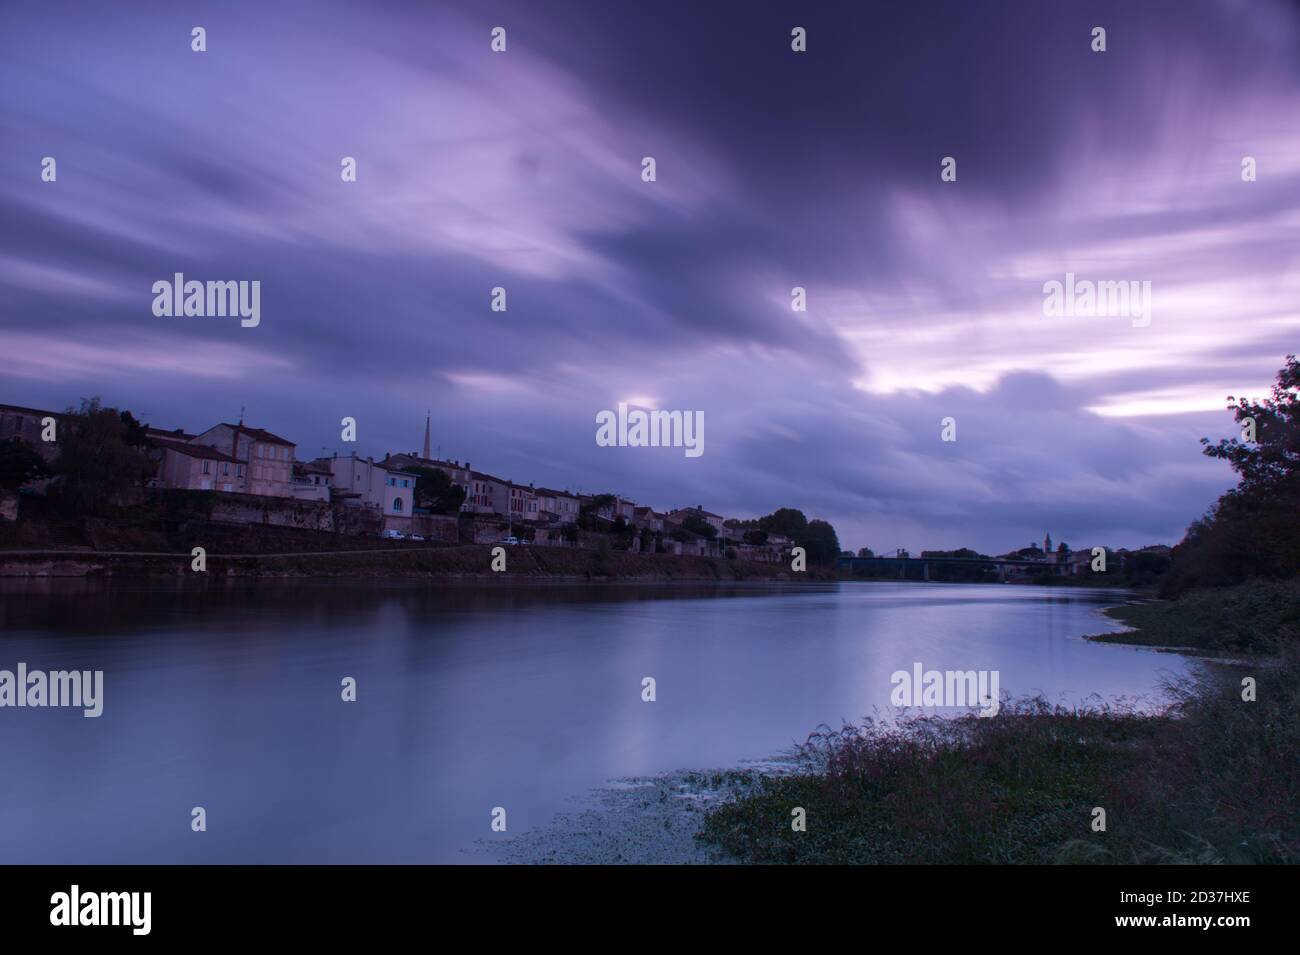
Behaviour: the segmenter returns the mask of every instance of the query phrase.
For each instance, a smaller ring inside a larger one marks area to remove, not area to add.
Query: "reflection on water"
[[[1080,635],[1116,628],[1096,611],[1117,598],[1110,593],[1004,586],[859,583],[813,585],[464,585],[384,581],[195,582],[0,581],[0,669],[103,669],[105,703],[100,719],[83,719],[80,710],[0,708],[0,862],[385,862],[482,861],[461,851],[488,837],[491,808],[507,807],[511,834],[541,824],[606,779],[689,767],[716,768],[782,751],[820,723],[857,719],[889,704],[890,674],[920,661],[929,669],[999,669],[1003,691],[1075,702],[1090,694],[1154,697],[1162,676],[1184,672],[1182,658],[1080,640]],[[358,680],[358,702],[342,703],[339,684],[348,675]],[[194,806],[207,809],[208,832],[189,831]],[[645,675],[657,680],[657,702],[640,699]]]

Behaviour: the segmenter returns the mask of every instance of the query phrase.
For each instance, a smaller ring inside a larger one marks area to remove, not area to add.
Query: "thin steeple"
[[[426,424],[423,447],[423,458],[427,460],[430,459],[430,425],[431,411],[426,414]]]

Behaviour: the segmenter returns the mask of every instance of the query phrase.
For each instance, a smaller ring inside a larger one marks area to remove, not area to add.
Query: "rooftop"
[[[232,456],[206,445],[191,443],[187,441],[150,434],[146,439],[154,446],[179,453],[193,458],[217,460],[230,462],[236,460]]]
[[[6,404],[0,404],[0,411],[4,411],[43,416],[51,416],[60,417],[63,413]]]
[[[540,495],[562,497],[567,497],[579,500],[579,496],[573,493],[544,487],[537,487],[534,489],[536,494]]]
[[[271,433],[263,429],[252,427],[242,424],[233,424],[222,421],[221,426],[239,430],[242,433],[249,435],[259,442],[278,444],[293,447],[295,443]]]

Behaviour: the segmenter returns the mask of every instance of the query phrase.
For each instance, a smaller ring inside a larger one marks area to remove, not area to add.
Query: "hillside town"
[[[25,499],[40,498],[58,477],[62,435],[89,412],[131,423],[141,466],[131,489],[119,489],[116,497],[144,502],[150,494],[203,500],[205,518],[219,526],[297,529],[340,536],[422,544],[490,544],[622,551],[788,564],[795,546],[804,546],[809,561],[855,576],[958,581],[1009,581],[1068,577],[1098,580],[1098,551],[1130,580],[1164,572],[1172,549],[1160,544],[1135,550],[1053,545],[1050,534],[1042,541],[995,557],[970,550],[874,553],[870,548],[842,552],[832,527],[787,507],[758,519],[727,518],[698,504],[660,510],[617,493],[591,494],[513,481],[473,467],[472,462],[438,457],[431,452],[431,418],[426,415],[421,451],[390,451],[381,458],[341,452],[300,461],[296,442],[243,420],[215,423],[201,431],[165,430],[139,423],[128,413],[84,403],[82,410],[61,412],[0,404],[0,452],[14,441],[31,448],[46,466],[40,473],[0,481],[0,522],[17,522]]]
[[[286,526],[400,541],[598,548],[609,545],[632,552],[732,558],[769,563],[786,561],[795,543],[789,536],[760,530],[751,522],[728,520],[699,504],[660,510],[616,493],[588,494],[512,481],[473,467],[470,461],[437,459],[431,452],[431,421],[426,417],[421,451],[388,452],[380,459],[351,452],[300,460],[295,441],[244,421],[215,423],[200,431],[168,430],[142,425],[142,443],[151,466],[142,488],[176,492],[208,492],[216,498],[212,517],[221,522]],[[73,413],[0,404],[0,442],[16,439],[30,445],[52,468],[59,455],[57,435]],[[40,494],[50,478],[27,481],[22,488],[0,489],[0,519],[17,520],[23,494]],[[52,421],[55,440],[42,440]]]

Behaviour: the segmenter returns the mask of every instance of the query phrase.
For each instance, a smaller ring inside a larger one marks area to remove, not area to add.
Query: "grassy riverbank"
[[[747,861],[777,863],[1117,863],[1160,862],[1294,863],[1300,860],[1300,683],[1300,584],[1255,582],[1238,588],[1190,592],[1178,601],[1115,608],[1114,617],[1139,630],[1106,638],[1125,642],[1251,655],[1245,663],[1205,665],[1198,676],[1171,688],[1174,701],[1165,712],[1150,715],[1107,706],[1067,711],[1039,700],[1017,701],[992,718],[914,718],[889,727],[878,724],[821,731],[808,740],[801,772],[760,780],[754,789],[709,812],[698,837]],[[792,831],[791,812],[796,806],[806,809],[806,832]],[[1242,677],[1257,680],[1255,702],[1242,700]],[[1106,811],[1106,832],[1092,831],[1095,806]]]
[[[1272,652],[1277,643],[1300,645],[1300,580],[1280,582],[1257,580],[1236,587],[1192,590],[1173,601],[1151,601],[1120,606],[1106,612],[1134,631],[1099,635],[1090,638],[1097,641],[1185,649],[1211,654],[1266,654]]]

